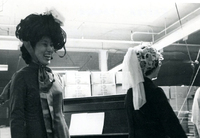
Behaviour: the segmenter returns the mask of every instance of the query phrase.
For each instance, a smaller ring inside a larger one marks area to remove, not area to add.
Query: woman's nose
[[[48,45],[47,50],[48,51],[53,52],[54,51],[54,47],[52,45]]]

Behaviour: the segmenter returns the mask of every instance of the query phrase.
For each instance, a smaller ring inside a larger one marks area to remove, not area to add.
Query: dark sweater
[[[46,138],[47,136],[46,130],[45,128],[43,116],[40,99],[38,79],[38,65],[34,64],[30,64],[29,66],[25,67],[19,71],[13,76],[12,81],[10,92],[10,122],[11,134],[12,138]],[[55,74],[55,81],[53,84],[52,89],[51,87],[53,97],[54,121],[53,138],[68,138],[68,129],[62,113],[62,102],[63,104],[62,97],[62,88],[58,78]]]
[[[144,88],[145,88],[146,100],[147,102],[139,109],[141,110],[134,110],[133,103],[132,93],[132,89],[129,89],[126,96],[125,101],[125,105],[127,112],[128,116],[129,130],[129,138],[169,138],[167,137],[174,138],[187,138],[186,134],[185,133],[180,124],[178,119],[170,105],[167,99],[163,90],[159,87],[155,86],[153,82],[149,79],[145,77]]]

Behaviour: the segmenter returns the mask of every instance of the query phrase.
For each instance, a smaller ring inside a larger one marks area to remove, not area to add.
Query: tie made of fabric
[[[54,75],[52,73],[51,69],[45,66],[39,65],[39,69],[38,76],[39,84],[40,84],[39,86],[40,92],[47,93],[48,93],[50,88],[51,88],[54,81],[55,81],[54,79]]]
[[[52,88],[53,83],[55,80],[50,68],[39,66],[38,78],[39,82],[40,98],[43,114],[44,121],[47,133],[48,138],[52,138],[53,136],[54,123],[53,122],[54,118],[53,107],[53,96],[51,92],[50,91],[51,86]]]
[[[30,43],[25,41],[23,42],[25,47],[31,56],[34,62],[39,65],[38,75],[39,87],[40,98],[43,115],[43,117],[46,129],[47,135],[48,138],[53,138],[54,121],[53,106],[53,96],[51,92],[50,93],[50,89],[52,86],[54,81],[54,76],[50,68],[49,68],[40,64],[38,60],[34,53],[33,49]]]

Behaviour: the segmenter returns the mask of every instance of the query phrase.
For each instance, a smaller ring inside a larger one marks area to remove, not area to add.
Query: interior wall
[[[164,59],[163,64],[159,73],[158,78],[155,82],[157,85],[164,86],[173,86],[178,85],[176,86],[185,85],[191,85],[198,67],[198,64],[194,64],[194,66],[193,67],[189,61],[189,60],[188,56],[186,52],[181,52],[181,51],[176,48],[170,47],[172,48],[165,48],[163,52]],[[99,55],[98,51],[96,52],[74,52],[68,51],[66,55],[62,58],[58,56],[63,54],[62,50],[60,53],[60,51],[56,54],[54,54],[54,58],[49,66],[54,67],[71,67],[76,66],[74,67],[79,67],[78,71],[100,71],[99,66]],[[24,61],[20,56],[20,51],[4,50],[0,50],[0,54],[4,58],[0,58],[0,64],[8,64],[8,71],[0,71],[0,87],[4,87],[6,84],[10,79],[15,71],[19,70],[21,68],[26,65]],[[108,57],[107,61],[108,69],[109,70],[118,65],[122,63],[124,58],[125,52],[117,51],[115,52],[108,52]],[[197,51],[190,49],[190,54],[193,61],[194,61],[197,55]],[[199,80],[200,76],[198,73],[193,84],[195,86],[200,86],[200,82]],[[184,51],[185,47],[179,47]]]

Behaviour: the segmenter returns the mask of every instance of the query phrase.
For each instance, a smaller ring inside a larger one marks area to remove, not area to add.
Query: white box
[[[163,90],[168,100],[169,99],[171,98],[170,93],[170,86],[160,86]]]
[[[122,89],[122,85],[118,84],[116,86],[116,94],[126,94],[128,92],[124,89]]]
[[[92,87],[92,96],[96,96],[111,95],[116,95],[116,85],[114,84],[93,84]]]
[[[187,95],[187,98],[193,98],[195,91],[196,93],[197,87],[196,86],[192,86],[190,89],[190,86],[170,86],[171,99],[172,98],[186,98]],[[189,91],[189,95],[188,93]]]
[[[116,84],[122,84],[122,80],[123,76],[122,77],[122,72],[117,72],[116,75]]]
[[[179,111],[181,108],[181,111],[188,111],[188,106],[187,99],[185,102],[185,98],[181,98],[175,99],[177,98],[173,98],[169,99],[169,102],[171,106],[173,109],[174,110],[175,110]]]
[[[185,98],[187,94],[188,90],[188,86],[182,86],[184,87],[178,86],[170,86],[171,92],[171,98],[179,98],[177,97],[181,98]]]
[[[64,75],[65,83],[66,85],[71,84],[90,84],[90,77],[91,73],[89,72],[80,72],[76,71],[78,72],[74,71],[69,71]]]
[[[10,129],[10,127],[6,127],[4,128],[0,128],[0,138],[11,138]]]
[[[91,75],[91,80],[92,84],[115,84],[115,73],[113,72],[92,72]]]
[[[65,85],[65,80],[64,76],[60,76],[62,88],[64,89]]]
[[[69,98],[84,97],[90,97],[91,95],[91,85],[89,84],[77,84],[79,85],[75,84],[68,84],[70,85],[66,85],[65,88],[65,98]]]

